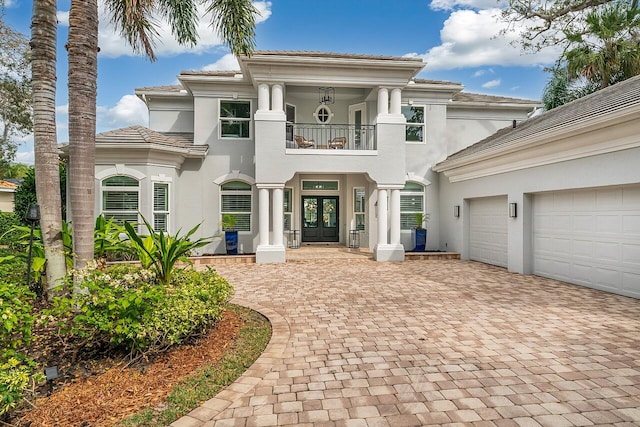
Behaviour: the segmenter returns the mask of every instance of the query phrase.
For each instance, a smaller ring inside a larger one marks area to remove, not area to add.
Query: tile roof
[[[461,83],[457,82],[434,80],[426,79],[416,78],[412,80],[415,81],[413,82],[420,84],[427,84],[446,85],[461,85]]]
[[[335,58],[354,59],[392,60],[397,61],[423,62],[421,58],[407,57],[401,57],[377,55],[356,54],[344,53],[337,53],[313,51],[255,51],[253,55],[276,56],[287,56],[310,57]]]
[[[181,75],[203,75],[210,76],[229,77],[233,77],[238,74],[242,74],[242,71],[238,70],[221,71],[217,70],[204,71],[190,70],[181,71]]]
[[[533,104],[540,105],[539,101],[530,100],[528,99],[514,98],[501,96],[497,96],[482,94],[463,92],[459,92],[453,96],[453,101],[458,102],[488,103],[498,103],[521,104]]]
[[[134,89],[137,91],[152,91],[173,92],[179,92],[184,89],[184,87],[180,85],[167,85],[163,86],[158,86],[142,87]]]
[[[569,103],[522,122],[514,128],[510,126],[502,129],[490,136],[468,147],[449,156],[443,163],[473,155],[489,149],[493,149],[539,133],[561,128],[570,124],[587,123],[604,114],[609,114],[636,105],[640,105],[640,75]]]
[[[155,131],[143,126],[137,125],[129,127],[118,129],[101,133],[96,135],[96,144],[113,142],[116,143],[143,143],[156,144],[181,148],[200,149],[206,151],[207,145],[193,145],[193,133],[163,133]]]
[[[6,180],[0,180],[0,188],[10,190],[14,190],[20,186],[16,184],[8,181]]]

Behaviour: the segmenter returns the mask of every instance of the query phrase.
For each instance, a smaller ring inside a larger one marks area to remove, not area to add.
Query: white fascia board
[[[564,126],[537,133],[500,146],[493,147],[471,155],[449,161],[446,160],[431,168],[436,172],[442,172],[453,182],[461,181],[538,166],[638,147],[640,146],[640,125],[636,119],[640,105],[628,110],[623,113],[619,112],[568,124]],[[610,128],[619,124],[626,134],[612,140]]]
[[[542,104],[537,102],[525,103],[515,103],[493,102],[473,102],[457,101],[453,100],[449,107],[451,109],[476,109],[481,108],[504,109],[508,109],[510,110],[517,109],[530,111],[534,109],[542,106]]]

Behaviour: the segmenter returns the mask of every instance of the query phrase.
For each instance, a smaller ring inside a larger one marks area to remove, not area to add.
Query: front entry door
[[[336,196],[302,196],[302,242],[339,242],[338,214],[338,202],[339,198]]]

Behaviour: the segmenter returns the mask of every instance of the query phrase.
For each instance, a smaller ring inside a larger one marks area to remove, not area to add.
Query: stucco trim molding
[[[100,181],[109,177],[119,175],[128,175],[133,177],[139,180],[146,178],[145,174],[136,169],[130,168],[122,164],[118,164],[103,170],[95,174],[95,179]]]
[[[240,173],[238,170],[234,170],[230,173],[225,175],[220,176],[213,181],[215,184],[220,185],[228,181],[237,180],[243,181],[251,185],[255,185],[255,179],[248,175]]]
[[[413,172],[408,172],[406,176],[406,180],[409,181],[417,182],[425,186],[425,187],[431,185],[431,182],[423,177],[418,175]]]

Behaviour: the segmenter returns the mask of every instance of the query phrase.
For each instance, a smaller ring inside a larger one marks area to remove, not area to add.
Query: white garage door
[[[553,192],[535,195],[533,205],[533,265],[534,274],[633,297],[640,298],[640,185],[619,187],[609,187],[585,190]]]
[[[507,222],[508,216],[507,197],[495,197],[475,199],[470,200],[470,259],[498,266],[507,267],[508,262],[507,249]]]

